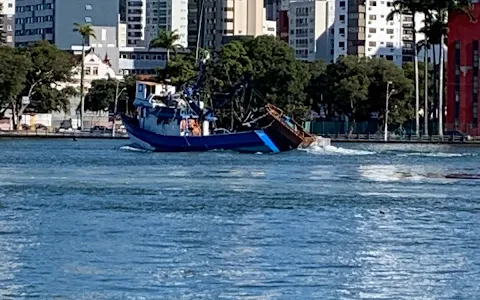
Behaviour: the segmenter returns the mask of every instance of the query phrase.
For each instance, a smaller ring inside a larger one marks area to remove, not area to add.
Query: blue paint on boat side
[[[265,144],[267,146],[268,146],[271,151],[275,153],[279,153],[280,151],[273,141],[270,138],[264,131],[256,130],[255,132],[262,140]]]

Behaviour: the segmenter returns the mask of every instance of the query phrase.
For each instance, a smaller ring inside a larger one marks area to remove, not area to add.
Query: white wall
[[[15,0],[0,0],[0,4],[1,2],[3,5],[3,9],[1,13],[2,14],[12,15],[15,14]]]

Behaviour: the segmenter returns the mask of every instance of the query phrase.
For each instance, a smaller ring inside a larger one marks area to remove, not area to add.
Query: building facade
[[[333,61],[333,51],[334,35],[333,30],[335,19],[335,0],[316,0],[312,1],[298,0],[290,1],[289,12],[289,43],[291,47],[295,49],[295,54],[297,59],[310,61],[321,60],[328,62]]]
[[[148,46],[152,40],[156,38],[160,30],[165,30],[172,31],[176,30],[180,37],[179,44],[185,47],[187,46],[188,26],[188,4],[187,0],[129,0],[127,3],[126,12],[127,34],[127,45],[131,47],[139,47]]]
[[[459,131],[471,135],[480,135],[479,110],[479,99],[480,37],[480,23],[473,23],[466,15],[457,12],[451,14],[449,18],[448,56],[447,77],[446,122],[445,126],[446,130]],[[480,4],[475,4],[475,8],[473,12],[476,18],[480,18]]]
[[[0,5],[1,9],[0,14],[0,32],[3,36],[1,38],[7,45],[14,46],[14,26],[15,0],[0,0]]]
[[[188,4],[187,0],[151,0],[147,2],[146,24],[145,33],[147,46],[150,42],[150,41],[156,38],[160,30],[176,31],[180,37],[178,43],[184,47],[187,47],[188,25]]]
[[[22,46],[42,40],[47,40],[55,44],[61,49],[71,49],[72,46],[81,44],[81,36],[77,33],[73,32],[73,23],[77,23],[84,24],[89,23],[98,27],[118,27],[119,0],[104,0],[100,1],[82,0],[59,1],[53,0],[16,0],[15,9],[15,46]]]
[[[227,41],[234,39],[239,36],[250,36],[255,37],[264,34],[266,28],[271,28],[272,23],[267,23],[264,7],[264,2],[256,0],[189,0],[188,7],[188,48],[195,49],[198,42],[199,48],[215,49],[219,47]]]

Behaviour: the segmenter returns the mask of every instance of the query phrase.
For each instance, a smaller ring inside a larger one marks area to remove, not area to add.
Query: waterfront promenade
[[[103,132],[87,132],[75,131],[58,133],[42,131],[0,131],[0,138],[38,138],[61,139],[71,139],[75,138],[82,139],[128,139],[128,135],[125,133],[116,133],[114,138],[110,132],[101,133]],[[446,135],[442,138],[437,135],[431,136],[423,136],[419,137],[413,136],[390,136],[387,143],[426,144],[476,144],[480,145],[480,137],[472,137],[452,136]],[[330,135],[324,136],[331,139],[332,142],[339,143],[385,143],[383,135],[352,134],[348,135],[340,134],[335,135]]]

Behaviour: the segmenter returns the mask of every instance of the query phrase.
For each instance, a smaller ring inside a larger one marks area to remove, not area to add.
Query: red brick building
[[[473,23],[468,16],[460,13],[451,13],[449,20],[448,52],[447,79],[447,98],[446,104],[447,108],[446,125],[445,123],[446,130],[457,130],[472,135],[480,135],[479,124],[479,103],[480,99],[479,94],[479,61],[480,55],[479,51],[480,35],[480,22]],[[473,12],[477,19],[480,19],[480,4],[476,4]]]

